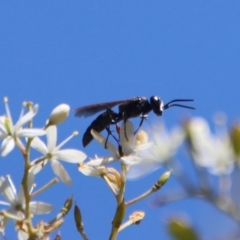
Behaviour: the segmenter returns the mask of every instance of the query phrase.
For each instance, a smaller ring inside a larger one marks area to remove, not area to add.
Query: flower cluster
[[[83,175],[96,177],[103,179],[111,191],[117,203],[116,211],[112,221],[112,228],[110,234],[110,239],[116,239],[118,233],[130,225],[137,224],[145,217],[144,211],[137,211],[130,215],[128,220],[124,221],[127,207],[142,200],[161,189],[169,180],[172,175],[182,185],[181,191],[176,193],[171,189],[170,193],[162,200],[157,201],[157,205],[186,197],[200,197],[207,200],[239,222],[240,214],[237,210],[233,213],[232,209],[238,209],[237,204],[230,193],[231,187],[231,175],[235,167],[239,169],[240,157],[240,124],[234,124],[229,131],[225,125],[215,125],[216,131],[212,132],[210,127],[204,118],[197,117],[187,120],[175,128],[168,130],[163,123],[159,123],[147,131],[139,130],[135,133],[133,123],[128,119],[123,121],[121,127],[117,127],[117,135],[112,138],[116,141],[111,143],[111,137],[105,137],[99,132],[93,129],[89,130],[93,139],[109,152],[106,156],[96,156],[88,159],[85,153],[77,149],[67,149],[63,146],[79,133],[75,132],[58,144],[58,127],[69,115],[70,107],[66,104],[61,104],[53,109],[46,123],[41,127],[37,128],[33,127],[33,121],[38,112],[39,106],[29,102],[24,102],[18,121],[14,124],[8,104],[8,99],[4,98],[5,109],[6,113],[0,116],[0,135],[1,145],[0,154],[2,158],[10,156],[14,148],[19,150],[23,157],[24,170],[18,193],[10,175],[0,176],[0,193],[5,201],[0,201],[3,206],[0,211],[0,231],[3,235],[10,220],[14,221],[17,236],[19,240],[36,239],[49,239],[49,234],[59,228],[63,223],[64,216],[70,211],[72,204],[72,197],[68,198],[59,212],[51,221],[46,222],[42,220],[33,226],[34,215],[51,213],[53,205],[33,199],[59,181],[69,186],[73,184],[70,175],[65,169],[61,161],[75,164]],[[153,172],[160,168],[165,168],[165,171],[148,190],[130,200],[126,200],[126,184],[129,179],[137,179]],[[56,178],[37,190],[34,182],[35,176],[44,172],[45,166],[49,163]],[[88,239],[83,227],[83,221],[79,207],[75,205],[74,214],[76,226],[83,239]],[[189,157],[188,163],[192,166],[198,178],[197,185],[188,174],[189,167],[176,157],[180,154]],[[209,180],[213,176],[219,180],[219,189],[214,189]],[[30,159],[32,149],[38,152],[38,158]],[[168,226],[173,225],[177,222],[173,219]]]
[[[162,166],[165,162],[169,160],[175,155],[178,148],[184,140],[184,131],[179,128],[173,129],[173,131],[168,133],[163,124],[154,126],[150,134],[150,141],[148,141],[149,137],[145,131],[141,130],[135,136],[133,124],[128,120],[121,125],[119,136],[119,144],[118,148],[112,143],[94,130],[92,130],[92,134],[95,140],[103,147],[110,151],[111,155],[102,157],[97,157],[79,165],[79,171],[88,176],[102,176],[102,167],[107,165],[113,162],[118,161],[128,166],[128,179],[138,178],[154,171]]]
[[[125,207],[133,204],[139,201],[153,193],[162,187],[169,178],[171,173],[182,184],[184,191],[175,195],[171,191],[170,198],[166,197],[167,201],[190,197],[196,197],[201,196],[212,202],[220,209],[224,209],[228,213],[230,207],[228,206],[230,197],[228,188],[231,184],[229,178],[222,178],[230,175],[234,168],[235,164],[239,165],[240,147],[240,131],[239,125],[235,125],[229,133],[225,125],[216,125],[217,133],[212,133],[208,124],[205,119],[199,117],[195,117],[184,122],[179,126],[168,132],[163,124],[158,124],[151,129],[148,133],[142,130],[135,134],[133,125],[129,120],[124,121],[119,131],[119,140],[117,143],[117,147],[107,138],[92,129],[91,133],[94,139],[103,147],[109,150],[110,154],[102,157],[95,156],[94,158],[79,164],[79,171],[88,176],[100,177],[104,179],[115,196],[118,203],[118,208],[114,219],[118,222],[123,210],[125,211],[121,201],[124,201],[124,196],[125,186],[127,179],[135,179],[151,173],[161,167],[167,167],[170,171],[166,172],[154,185],[151,189],[139,196],[124,203]],[[185,166],[182,166],[181,162],[176,160],[177,154],[181,146],[187,147],[194,164],[199,177],[200,187],[194,186],[187,173]],[[209,184],[207,179],[212,175],[216,175],[219,179],[220,185],[219,192],[215,194],[215,189]],[[118,162],[121,166],[120,171],[110,166],[113,162]],[[130,223],[126,222],[121,225],[117,232],[119,232]],[[117,233],[113,229],[111,236]],[[201,174],[205,171],[205,175]]]
[[[194,118],[187,122],[185,126],[188,134],[188,139],[191,146],[191,152],[193,159],[196,163],[198,165],[207,169],[211,173],[217,175],[221,175],[230,174],[234,167],[234,159],[235,157],[230,135],[229,134],[225,127],[222,126],[217,132],[216,134],[211,133],[210,128],[208,124],[205,119],[198,117],[200,118]]]
[[[33,236],[42,236],[38,239],[45,239],[49,233],[57,228],[61,225],[63,220],[60,216],[64,216],[71,209],[70,198],[65,205],[69,206],[54,220],[48,223],[44,223],[44,228],[40,227],[43,222],[34,227],[32,224],[32,218],[37,214],[45,214],[51,212],[53,206],[49,204],[37,201],[32,201],[32,198],[36,196],[58,181],[57,179],[50,182],[40,189],[34,192],[34,176],[43,171],[44,167],[48,162],[51,164],[54,174],[64,183],[70,185],[72,184],[70,176],[59,161],[60,160],[70,163],[81,163],[87,158],[86,154],[79,150],[75,149],[62,149],[63,145],[70,140],[74,136],[78,134],[75,132],[69,137],[61,143],[57,145],[57,125],[64,121],[68,116],[70,108],[67,104],[61,104],[54,109],[50,115],[46,125],[41,128],[32,128],[33,119],[38,112],[39,106],[28,102],[24,103],[18,120],[15,125],[12,119],[10,110],[8,104],[8,99],[4,98],[6,114],[0,117],[0,140],[2,140],[0,152],[2,157],[6,157],[13,150],[15,146],[19,149],[23,156],[25,165],[24,168],[24,173],[18,194],[9,174],[6,178],[2,176],[0,178],[0,194],[5,198],[6,202],[0,200],[0,204],[8,207],[1,209],[0,222],[0,231],[3,233],[10,219],[14,219],[18,238],[20,240],[36,238]],[[40,157],[34,160],[29,159],[31,147],[41,153]],[[46,144],[39,138],[46,135],[47,139]]]

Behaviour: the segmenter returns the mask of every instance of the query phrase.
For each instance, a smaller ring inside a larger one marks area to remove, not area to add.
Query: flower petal
[[[39,108],[37,104],[35,105],[34,106],[32,110],[31,110],[19,119],[15,126],[16,128],[17,129],[22,126],[28,122],[37,114],[38,110],[38,108]]]
[[[8,202],[12,205],[15,204],[16,200],[16,196],[8,182],[2,177],[0,179],[0,192],[1,194],[6,200]]]
[[[7,202],[1,201],[0,199],[0,205],[9,206],[11,205]]]
[[[4,230],[6,226],[9,221],[9,218],[2,216],[0,216],[0,231],[3,235],[4,234]]]
[[[105,148],[106,146],[106,150],[107,149],[115,155],[113,156],[119,156],[119,152],[117,148],[109,141],[105,140],[107,139],[105,138],[99,133],[93,129],[92,128],[91,133],[92,135],[97,142]]]
[[[49,152],[50,152],[56,147],[57,137],[57,127],[55,125],[51,125],[53,126],[50,126],[46,129],[47,133],[47,147]]]
[[[47,146],[45,144],[40,138],[36,137],[32,140],[31,145],[31,147],[38,151],[44,155],[46,155],[48,152]]]
[[[60,150],[54,153],[54,157],[58,158],[57,159],[65,161],[71,163],[78,163],[84,161],[86,159],[87,155],[81,151],[73,149],[67,149],[63,150]]]
[[[10,136],[9,136],[3,140],[1,147],[1,156],[4,157],[8,155],[14,148],[15,144],[14,139]]]
[[[134,152],[139,152],[144,151],[152,147],[153,146],[153,142],[149,142],[139,145],[134,146],[133,149]]]
[[[36,214],[46,214],[52,211],[54,207],[53,205],[42,202],[38,202],[35,201],[31,202],[30,203],[30,209],[31,213],[35,215]]]
[[[46,133],[46,131],[42,129],[36,129],[32,128],[34,129],[21,129],[17,131],[17,136],[20,137],[27,137],[31,138],[45,135]]]
[[[97,168],[92,166],[87,165],[89,164],[80,163],[78,166],[78,170],[82,173],[87,176],[94,176],[98,177],[102,175],[103,174],[103,170],[106,170],[106,174],[107,172],[108,171],[104,168],[105,169],[101,168]]]
[[[29,234],[20,229],[17,229],[17,235],[19,240],[28,240],[29,238]]]
[[[93,159],[89,159],[91,160],[86,163],[89,166],[97,167],[100,166],[105,166],[109,164],[119,160],[119,158],[115,158],[112,156],[107,156],[99,158],[97,157]]]
[[[48,162],[48,161],[47,159],[37,163],[36,162],[40,160],[38,159],[36,159],[32,161],[31,164],[32,166],[29,171],[30,171],[35,175],[41,171]]]
[[[133,180],[138,178],[143,177],[148,174],[160,168],[162,166],[159,163],[155,162],[149,162],[147,163],[142,163],[131,166],[127,174],[127,179]]]
[[[51,165],[54,172],[56,176],[58,176],[61,180],[61,181],[70,186],[72,185],[71,179],[70,177],[64,168],[57,160],[53,159],[49,162],[51,162]]]
[[[1,131],[5,133],[6,133],[6,129],[4,124],[5,122],[6,117],[4,116],[0,116],[0,133]]]
[[[0,140],[6,139],[5,138],[9,135],[4,132],[0,132]]]
[[[120,144],[122,148],[122,152],[127,155],[131,153],[132,151],[134,136],[134,127],[132,123],[128,120],[124,123],[124,121],[120,129]]]
[[[129,156],[125,156],[121,157],[121,161],[126,164],[128,165],[132,165],[139,164],[142,160],[142,158],[136,155],[127,155]]]

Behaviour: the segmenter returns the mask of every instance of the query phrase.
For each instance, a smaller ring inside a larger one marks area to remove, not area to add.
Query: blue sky
[[[186,114],[190,116],[202,116],[210,122],[216,112],[222,111],[228,115],[229,124],[239,120],[240,84],[240,1],[106,1],[24,1],[18,2],[0,1],[0,98],[8,96],[14,119],[17,118],[23,101],[30,100],[40,105],[40,110],[36,118],[36,126],[42,126],[52,109],[60,103],[68,103],[71,107],[70,118],[59,127],[59,143],[77,129],[80,134],[67,146],[82,149],[89,157],[107,153],[94,142],[84,150],[81,145],[81,136],[94,118],[79,119],[74,117],[74,108],[93,103],[124,99],[133,97],[158,95],[166,102],[176,98],[193,98],[196,111],[174,108],[165,112],[162,118],[168,127],[174,126]],[[55,214],[62,205],[66,198],[72,194],[82,210],[86,231],[91,239],[107,239],[115,209],[115,200],[101,179],[85,177],[78,172],[75,166],[66,163],[66,168],[72,177],[74,185],[71,189],[60,183],[38,198],[47,201],[50,195],[56,207]],[[150,198],[130,208],[129,213],[141,209],[146,211],[146,217],[141,224],[130,228],[120,234],[118,239],[129,239],[129,236],[139,239],[170,239],[164,227],[167,219],[175,213],[187,212],[203,236],[216,236],[216,230],[224,226],[234,229],[234,223],[207,204],[198,200],[177,202],[161,208],[152,209],[149,205],[155,196]],[[22,165],[21,157],[16,150],[1,162],[1,175],[10,174],[15,182],[20,182]],[[148,189],[164,170],[160,170],[152,175],[138,181],[130,182],[127,188],[127,197],[131,198]],[[77,235],[71,213],[65,219],[66,223],[61,229],[63,239],[76,239]],[[39,174],[37,181],[40,186],[53,177],[51,169],[47,167],[44,174]],[[160,120],[152,112],[145,126]],[[163,191],[175,186],[172,179]],[[7,231],[7,238],[13,239],[11,231]],[[4,113],[4,105],[0,104],[0,113]]]

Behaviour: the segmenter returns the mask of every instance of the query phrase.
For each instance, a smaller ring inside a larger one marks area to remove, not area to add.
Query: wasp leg
[[[118,147],[119,155],[122,156],[124,155],[122,151],[122,147],[119,142],[119,141],[113,134],[109,127],[109,125],[106,129],[108,133],[105,143],[105,147],[107,150],[107,142],[110,135],[114,138],[118,145]]]
[[[106,129],[107,133],[108,133],[105,143],[105,148],[107,148],[107,145],[108,139],[110,135],[115,139],[118,144],[119,144],[119,140],[115,137],[110,129],[109,125]]]
[[[118,145],[118,149],[120,157],[122,157],[124,155],[122,149],[122,147],[119,143]]]
[[[128,141],[128,139],[126,131],[126,124],[127,118],[125,113],[124,112],[122,113],[123,117],[124,129],[124,134],[127,141]]]
[[[134,135],[138,132],[143,123],[144,120],[147,120],[147,116],[145,115],[143,116],[141,116],[141,120],[139,125],[137,129],[134,133]]]

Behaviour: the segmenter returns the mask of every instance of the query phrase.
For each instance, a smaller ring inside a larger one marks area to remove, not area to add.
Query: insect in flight
[[[107,140],[109,135],[111,135],[117,140],[111,132],[110,129],[110,125],[115,124],[121,121],[125,121],[128,119],[136,117],[140,117],[141,119],[139,126],[135,133],[137,132],[147,117],[149,112],[152,111],[158,116],[162,116],[163,111],[169,108],[174,106],[191,109],[196,109],[193,107],[180,104],[180,102],[188,102],[195,101],[192,99],[176,99],[171,101],[164,105],[162,100],[157,96],[151,96],[150,101],[144,97],[136,97],[131,99],[116,101],[100,103],[81,107],[75,110],[75,116],[80,117],[88,117],[93,115],[101,111],[105,111],[96,118],[90,125],[85,132],[82,139],[82,143],[85,148],[93,139],[91,132],[91,128],[100,133],[105,129],[106,129],[108,133]],[[119,112],[117,113],[110,109],[118,105]],[[125,135],[127,139],[127,137],[125,131]]]

